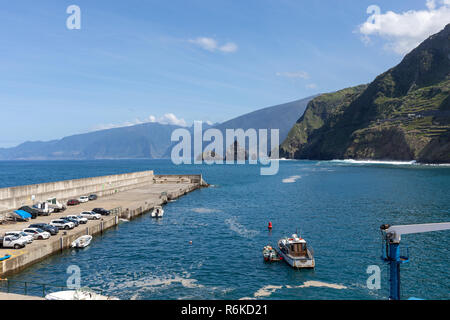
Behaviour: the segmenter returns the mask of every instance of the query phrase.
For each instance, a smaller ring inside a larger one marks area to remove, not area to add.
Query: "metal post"
[[[25,282],[24,285],[24,294],[27,295],[27,282]]]
[[[400,300],[400,262],[401,264],[400,257],[400,247],[398,243],[390,243],[389,248],[390,273],[390,297],[388,297],[392,300]]]

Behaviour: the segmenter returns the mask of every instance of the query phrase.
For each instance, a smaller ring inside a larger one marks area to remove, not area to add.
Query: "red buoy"
[[[273,223],[269,222],[268,227],[268,229],[272,229],[272,224]]]

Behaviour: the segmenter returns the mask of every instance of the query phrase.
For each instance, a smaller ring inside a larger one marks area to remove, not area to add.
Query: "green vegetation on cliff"
[[[428,39],[406,56],[400,64],[379,76],[369,85],[350,88],[317,97],[310,102],[305,112],[292,129],[280,149],[281,157],[305,159],[340,159],[349,158],[358,159],[413,160],[436,163],[450,161],[450,24],[444,30]]]

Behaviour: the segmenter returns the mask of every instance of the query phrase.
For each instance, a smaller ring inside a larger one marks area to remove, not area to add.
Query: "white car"
[[[63,230],[73,229],[75,226],[76,225],[72,222],[67,221],[58,219],[54,220],[53,219],[50,223],[50,225],[57,227],[59,229],[65,229]]]
[[[33,236],[34,239],[43,240],[50,238],[50,233],[43,230],[39,228],[25,228],[27,229],[23,229],[23,232],[29,235]]]
[[[5,233],[6,236],[15,235],[24,238],[27,242],[29,244],[33,242],[34,238],[33,236],[26,233],[22,231],[10,231]]]
[[[86,224],[88,221],[89,220],[85,217],[73,215],[68,215],[67,218],[69,218],[77,220],[79,223],[80,224]]]
[[[101,215],[90,211],[85,211],[80,214],[80,216],[88,219],[89,220],[97,220],[101,219]]]
[[[16,235],[11,235],[0,238],[0,247],[7,248],[12,248],[17,249],[25,247],[27,243],[27,240],[22,237],[20,237]]]
[[[87,196],[83,196],[79,197],[78,201],[81,203],[85,203],[89,201],[89,197]]]

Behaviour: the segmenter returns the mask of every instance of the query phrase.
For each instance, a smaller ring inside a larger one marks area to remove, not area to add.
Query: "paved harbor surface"
[[[8,293],[4,293],[0,292],[0,300],[45,300],[45,299],[41,297],[31,296],[16,294]]]
[[[52,220],[69,215],[77,215],[84,211],[90,211],[95,208],[104,208],[109,210],[116,209],[114,214],[108,216],[104,216],[99,220],[89,220],[87,224],[81,225],[71,230],[61,230],[57,235],[53,236],[46,240],[36,240],[22,249],[0,248],[0,257],[10,254],[12,257],[0,263],[0,275],[20,270],[33,263],[37,262],[54,253],[65,249],[69,247],[71,242],[82,235],[89,234],[94,235],[102,232],[107,229],[118,225],[120,219],[129,219],[147,212],[157,205],[162,205],[168,200],[175,199],[201,187],[202,183],[187,182],[182,180],[174,181],[170,179],[162,179],[159,182],[137,187],[137,188],[98,198],[97,200],[69,207],[63,212],[57,213],[53,213],[49,216],[40,216],[27,222],[18,222],[10,224],[4,224],[0,225],[0,237],[9,231],[20,231],[32,224],[37,223],[48,223]]]

